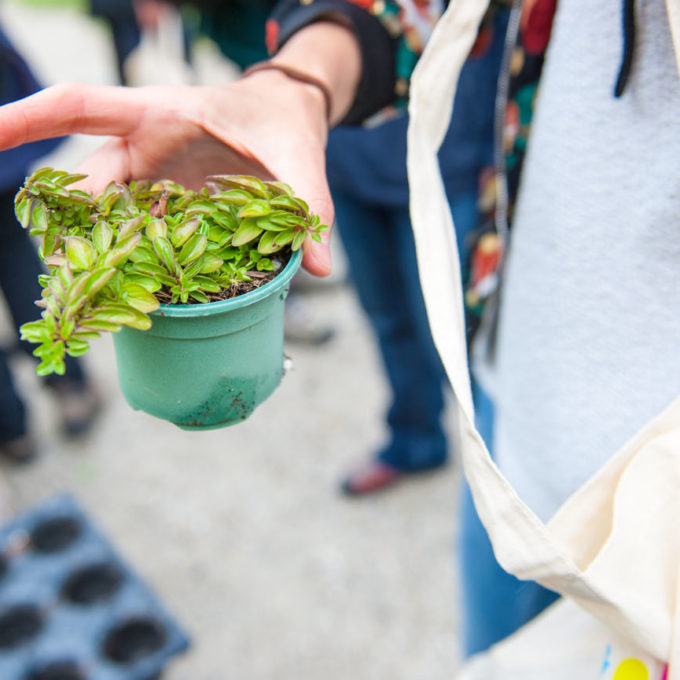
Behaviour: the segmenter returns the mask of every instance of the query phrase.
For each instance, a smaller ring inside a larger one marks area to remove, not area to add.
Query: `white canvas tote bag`
[[[489,534],[497,559],[504,569],[522,579],[535,580],[571,600],[556,605],[511,639],[522,636],[519,650],[533,649],[535,666],[510,667],[518,660],[512,651],[497,650],[468,670],[468,679],[511,678],[615,678],[619,680],[659,680],[666,671],[670,680],[680,680],[680,631],[678,581],[680,558],[680,400],[676,401],[621,449],[595,477],[574,494],[546,525],[523,503],[492,461],[476,429],[467,366],[459,260],[451,217],[436,157],[450,119],[457,79],[488,4],[487,0],[455,0],[440,21],[418,65],[412,81],[407,161],[411,194],[411,210],[421,281],[433,337],[456,395],[463,467],[479,514]],[[677,0],[668,0],[673,39],[680,37]],[[585,667],[577,650],[584,641],[589,642]],[[635,669],[642,663],[648,675],[634,675]],[[586,631],[579,641],[573,631]]]
[[[609,627],[581,609],[571,600],[563,599],[554,604],[512,636],[472,659],[457,676],[455,680],[544,680],[548,677],[552,680],[667,680],[667,666],[614,633]]]

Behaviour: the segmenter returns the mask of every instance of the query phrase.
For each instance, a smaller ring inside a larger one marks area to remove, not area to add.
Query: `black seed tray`
[[[171,658],[189,648],[188,638],[150,590],[116,553],[108,541],[92,523],[69,494],[52,499],[18,518],[0,530],[0,680],[151,680],[159,676]]]

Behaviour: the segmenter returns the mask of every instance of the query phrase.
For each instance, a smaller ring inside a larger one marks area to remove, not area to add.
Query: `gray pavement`
[[[386,395],[374,346],[354,298],[340,276],[335,286],[321,286],[306,295],[318,323],[332,322],[339,332],[325,347],[287,346],[294,365],[272,397],[241,426],[205,433],[188,433],[127,407],[118,388],[112,338],[99,339],[86,359],[99,389],[106,397],[106,410],[97,428],[86,440],[72,444],[56,434],[56,413],[27,360],[16,360],[19,387],[30,397],[32,424],[42,448],[41,460],[24,470],[1,465],[11,506],[19,512],[61,491],[72,491],[129,562],[144,576],[193,637],[193,650],[168,668],[167,680],[259,680],[272,679],[441,680],[452,677],[458,662],[454,539],[459,476],[455,465],[375,498],[348,502],[335,489],[342,472],[381,442]],[[101,26],[66,9],[31,7],[6,0],[0,14],[48,84],[65,79],[107,84],[114,77],[110,54]],[[50,160],[55,167],[72,168],[98,142],[76,137]],[[218,68],[213,54],[205,51],[208,75]]]

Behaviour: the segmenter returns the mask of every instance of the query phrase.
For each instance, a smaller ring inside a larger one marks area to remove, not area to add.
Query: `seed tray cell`
[[[72,496],[64,495],[52,499],[0,528],[0,680],[151,680],[158,677],[172,657],[186,650],[190,644],[187,636],[149,588],[117,554],[105,537],[91,522]]]

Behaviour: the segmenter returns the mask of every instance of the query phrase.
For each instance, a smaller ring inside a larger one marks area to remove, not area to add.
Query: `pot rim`
[[[239,309],[254,303],[275,293],[290,281],[299,268],[302,256],[302,248],[292,253],[288,262],[281,272],[265,284],[247,293],[225,300],[207,303],[183,304],[161,304],[159,309],[151,313],[150,317],[203,317],[217,313]]]

